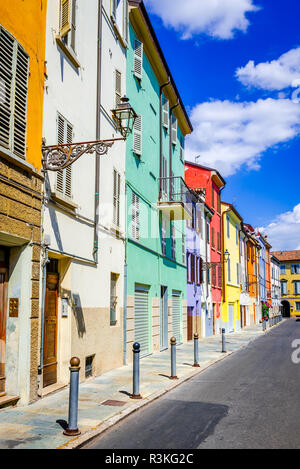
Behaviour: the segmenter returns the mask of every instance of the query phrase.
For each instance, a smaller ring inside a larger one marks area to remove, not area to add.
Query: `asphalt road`
[[[210,368],[131,416],[86,446],[86,449],[156,449],[253,448],[300,448],[300,364],[293,364],[291,357],[293,351],[291,343],[298,338],[300,348],[300,320],[291,319],[283,323],[271,331],[252,342],[245,348]]]

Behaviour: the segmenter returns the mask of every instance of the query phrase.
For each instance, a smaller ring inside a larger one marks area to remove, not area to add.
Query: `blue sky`
[[[234,203],[247,222],[254,226],[263,227],[269,235],[275,249],[300,249],[300,202],[299,198],[300,148],[300,45],[299,27],[300,7],[298,0],[202,0],[145,0],[154,27],[195,129],[193,136],[187,140],[187,158],[193,160],[196,155],[202,155],[197,161],[218,168],[227,180],[227,187],[223,193],[224,200]]]

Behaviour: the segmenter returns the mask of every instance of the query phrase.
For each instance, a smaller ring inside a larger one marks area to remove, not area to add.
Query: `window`
[[[167,230],[167,223],[165,219],[162,219],[162,253],[165,257],[166,255],[166,248]]]
[[[64,44],[71,48],[75,53],[76,43],[76,4],[77,0],[61,0],[60,19],[60,35],[63,40]]]
[[[162,173],[161,178],[162,176],[161,185],[161,196],[162,200],[167,200],[168,196],[168,187],[167,181],[168,183],[167,174],[167,160],[163,155],[162,160]]]
[[[214,265],[212,267],[212,285],[215,286],[217,285],[217,273],[216,271],[217,267],[218,266]]]
[[[111,326],[115,326],[117,322],[117,303],[118,299],[117,294],[117,285],[118,275],[114,273],[111,273],[110,294],[110,324]]]
[[[296,311],[300,311],[300,302],[296,302],[295,305],[295,307]]]
[[[181,135],[180,140],[180,157],[181,161],[184,161],[184,139]]]
[[[121,102],[122,94],[122,87],[121,85],[122,81],[122,77],[121,73],[117,70],[115,70],[115,104],[116,108]]]
[[[172,259],[176,259],[176,236],[175,227],[172,223],[171,232],[171,255]]]
[[[171,123],[172,121],[171,128],[171,136],[172,144],[175,145],[177,144],[177,121],[176,117],[172,115],[171,118]]]
[[[126,42],[128,42],[128,1],[126,0],[111,0],[111,14],[114,25],[116,28],[118,33],[123,37]]]
[[[133,133],[133,152],[137,155],[141,156],[142,154],[142,117],[140,114],[136,119],[134,124]]]
[[[296,281],[295,283],[294,281],[294,294],[296,295],[300,294],[300,281]]]
[[[207,242],[209,245],[210,241],[210,223],[208,222],[206,223],[207,231],[206,229],[207,233],[206,233],[207,235]]]
[[[300,264],[293,264],[295,265],[291,265],[291,273],[294,274],[300,274]]]
[[[231,282],[231,262],[229,258],[227,262],[228,276],[228,282]]]
[[[190,283],[191,283],[191,259],[192,255],[188,252],[187,253],[187,282]]]
[[[133,72],[136,78],[140,80],[142,79],[143,63],[143,44],[139,40],[135,39],[134,44],[134,59]]]
[[[165,96],[163,94],[162,99],[162,125],[166,128],[170,127],[169,126],[169,102]]]
[[[280,265],[280,271],[281,275],[285,275],[286,273],[286,265]]]
[[[132,235],[133,239],[139,240],[140,238],[140,200],[138,196],[134,193],[132,193]]]
[[[27,111],[28,79],[29,73],[29,58],[26,52],[21,46],[7,31],[0,27],[0,101],[1,105],[0,120],[0,144],[18,156],[24,159],[26,158],[26,141]]]
[[[72,198],[72,166],[70,166],[65,169],[58,171],[56,177],[56,191],[68,198]],[[72,143],[73,137],[73,127],[62,115],[58,114],[57,119],[57,143],[60,144]]]
[[[89,378],[89,377],[93,376],[93,369],[94,355],[86,357],[85,362],[85,378]]]
[[[201,230],[201,214],[196,205],[196,229],[199,234]]]
[[[194,254],[190,254],[191,262],[190,260],[191,264],[191,274],[190,278],[192,284],[193,283],[195,282],[195,256]]]
[[[211,231],[211,245],[214,250],[215,248],[215,230],[212,226]]]
[[[229,215],[226,216],[227,224],[227,238],[230,239],[230,222]]]
[[[120,191],[121,177],[119,173],[115,170],[114,169],[113,176],[113,222],[116,226],[120,227]]]
[[[281,282],[281,295],[287,295],[287,283],[288,282],[285,281]]]

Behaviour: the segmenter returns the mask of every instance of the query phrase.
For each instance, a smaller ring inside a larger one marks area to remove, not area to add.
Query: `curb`
[[[267,333],[284,322],[281,322],[263,332],[264,331],[259,331],[258,335],[249,339],[249,341],[234,351],[229,351],[225,354],[223,354],[215,360],[204,365],[197,369],[187,377],[178,379],[178,381],[172,382],[168,388],[158,391],[143,399],[143,401],[138,402],[130,406],[118,414],[103,421],[102,423],[81,435],[71,440],[55,449],[69,450],[74,449],[79,449],[84,445],[104,433],[113,426],[120,422],[130,415],[158,399],[170,391],[193,378],[212,366],[216,364],[246,347],[252,342],[261,336]]]

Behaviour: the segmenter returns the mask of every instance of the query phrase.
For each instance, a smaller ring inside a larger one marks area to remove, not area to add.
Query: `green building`
[[[127,96],[138,117],[135,122],[134,129],[127,142],[126,167],[126,203],[127,211],[125,305],[124,332],[125,355],[128,361],[132,361],[132,346],[135,341],[141,343],[141,355],[144,356],[168,347],[170,337],[175,336],[178,344],[187,340],[187,309],[186,296],[187,282],[185,236],[185,220],[190,217],[188,199],[189,191],[184,182],[184,137],[192,131],[192,127],[142,1],[129,0],[129,41],[127,55]]]

